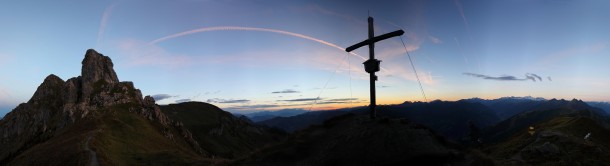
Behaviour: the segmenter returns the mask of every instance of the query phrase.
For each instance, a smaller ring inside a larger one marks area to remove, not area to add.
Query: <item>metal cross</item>
[[[346,48],[346,52],[350,52],[354,50],[363,46],[368,45],[369,47],[369,59],[363,63],[365,67],[365,71],[370,74],[370,103],[369,107],[370,111],[370,118],[372,119],[376,118],[375,107],[376,107],[375,86],[375,81],[377,81],[377,76],[374,74],[380,70],[380,60],[375,59],[374,54],[374,43],[383,40],[396,36],[400,36],[404,34],[404,30],[399,30],[378,36],[374,36],[374,32],[373,19],[372,17],[368,17],[368,39],[356,44]]]

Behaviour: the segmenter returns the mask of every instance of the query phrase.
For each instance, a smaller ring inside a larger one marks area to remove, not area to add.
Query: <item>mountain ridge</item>
[[[484,128],[483,142],[496,143],[491,149],[518,142],[531,141],[523,131],[529,126],[543,127],[540,131],[544,137],[568,140],[570,147],[560,146],[558,142],[528,144],[519,149],[507,150],[507,154],[524,153],[526,163],[542,163],[556,159],[551,157],[538,160],[526,158],[541,151],[555,153],[554,149],[596,150],[607,151],[610,144],[600,139],[610,138],[608,130],[610,123],[607,113],[580,100],[546,100],[529,97],[522,98],[510,97],[498,99],[503,104],[493,105],[482,104],[487,100],[473,99],[448,102],[437,100],[428,103],[418,102],[407,102],[395,105],[378,105],[378,119],[370,119],[366,116],[368,109],[364,107],[347,108],[330,111],[308,112],[288,117],[278,117],[254,123],[244,116],[236,116],[209,103],[197,102],[187,102],[176,104],[158,105],[153,97],[143,95],[132,82],[119,80],[110,58],[92,49],[86,51],[82,64],[81,75],[64,80],[53,74],[47,75],[28,101],[20,104],[0,120],[0,165],[230,165],[275,165],[298,164],[324,165],[401,164],[424,162],[431,164],[482,165],[494,165],[495,161],[476,149],[476,144],[457,144],[465,138],[477,136],[473,132],[476,127]],[[505,121],[497,115],[498,111],[488,107],[508,107],[512,105],[526,105],[504,115]],[[592,145],[576,139],[583,133],[586,126],[595,132]],[[506,154],[490,153],[503,162]],[[532,105],[515,102],[522,100],[534,101]],[[293,134],[289,135],[273,127],[280,127]],[[557,134],[549,129],[556,129],[563,133]],[[590,153],[602,157],[609,156],[598,153]],[[589,160],[595,164],[599,160]]]
[[[50,150],[49,148],[56,148],[61,144],[55,144],[44,149],[45,142],[53,142],[66,135],[77,135],[92,132],[91,128],[79,128],[78,124],[85,122],[95,128],[102,128],[110,123],[103,120],[104,117],[111,118],[116,114],[130,116],[137,115],[145,127],[151,127],[150,132],[163,136],[156,139],[162,141],[176,142],[175,146],[168,144],[165,148],[173,146],[190,155],[206,155],[206,153],[191,136],[190,131],[164,115],[151,96],[142,97],[140,90],[135,88],[132,82],[120,82],[113,69],[113,64],[109,57],[103,55],[92,49],[86,51],[84,60],[82,61],[81,76],[71,78],[65,81],[53,74],[46,77],[29,100],[25,103],[20,104],[0,120],[0,148],[4,150],[0,152],[0,164],[6,164],[14,162],[25,164],[29,162],[41,162],[37,161],[20,160],[26,155],[36,153],[28,153],[29,149],[34,148],[41,151]],[[68,160],[70,155],[80,154],[78,148],[58,158],[79,163],[89,160],[84,155],[74,160]],[[73,136],[76,142],[84,142],[89,139],[78,136]],[[98,141],[95,136],[93,142]],[[97,153],[102,156],[106,153]],[[114,162],[106,160],[101,162]]]

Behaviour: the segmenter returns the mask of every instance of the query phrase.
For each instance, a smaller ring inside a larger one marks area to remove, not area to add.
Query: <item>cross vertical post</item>
[[[373,18],[368,16],[368,39],[366,40],[346,48],[346,52],[350,52],[356,49],[365,45],[369,45],[369,59],[363,63],[365,66],[365,71],[370,74],[370,103],[369,107],[370,111],[370,119],[376,119],[376,114],[375,110],[376,106],[376,96],[375,81],[377,81],[377,76],[374,74],[380,70],[380,60],[375,59],[374,54],[374,43],[386,39],[404,34],[404,30],[399,30],[374,37],[374,31]]]
[[[370,118],[373,119],[376,117],[376,111],[375,113],[376,103],[376,88],[375,81],[377,81],[377,77],[374,72],[369,72],[370,80],[370,103],[369,107],[370,111]],[[366,66],[368,61],[370,63],[367,64],[375,63],[378,60],[377,65],[378,64],[382,61],[375,59],[374,54],[374,43],[369,43],[369,59],[370,60],[366,61],[365,64]],[[374,30],[373,19],[372,17],[368,17],[368,40],[371,40],[374,36]]]

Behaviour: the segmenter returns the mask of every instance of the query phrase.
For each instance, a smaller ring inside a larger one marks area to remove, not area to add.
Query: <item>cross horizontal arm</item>
[[[398,36],[400,36],[404,34],[404,31],[402,30],[398,30],[393,32],[388,33],[378,36],[371,38],[346,48],[346,52],[350,52],[354,50],[363,46],[383,40],[393,37]]]

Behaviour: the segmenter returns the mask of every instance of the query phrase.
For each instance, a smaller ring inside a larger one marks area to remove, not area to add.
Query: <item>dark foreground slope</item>
[[[206,150],[212,157],[233,158],[245,155],[269,143],[273,143],[278,141],[286,135],[281,132],[267,128],[254,125],[245,118],[239,118],[234,116],[230,113],[222,110],[215,106],[207,103],[199,102],[186,102],[183,103],[160,106],[162,111],[171,119],[181,122],[188,129],[193,133],[194,138],[198,141],[202,148]]]
[[[460,101],[453,102],[436,100],[428,103],[418,102],[413,103],[407,102],[397,105],[390,105],[380,107],[378,114],[384,116],[405,118],[428,127],[432,129],[436,132],[452,140],[457,141],[467,137],[470,131],[469,123],[472,123],[479,128],[485,128],[494,125],[500,121],[500,120],[492,110],[482,104]]]
[[[587,117],[577,116],[561,116],[535,125],[535,133],[531,134],[524,130],[517,133],[505,141],[490,147],[486,150],[503,165],[607,165],[610,161],[610,130],[602,126],[595,120]],[[589,139],[583,139],[589,132],[591,134]]]
[[[469,126],[469,121],[480,128],[485,128],[496,124],[500,120],[491,109],[479,103],[475,103],[462,101],[441,101],[437,100],[429,103],[417,102],[406,102],[402,104],[394,105],[381,105],[377,107],[377,115],[381,117],[401,118],[405,118],[433,129],[437,133],[452,140],[460,140],[467,136],[470,131]],[[343,109],[328,111],[314,111],[290,117],[279,117],[259,122],[258,124],[266,125],[272,127],[276,127],[291,132],[307,128],[311,125],[321,124],[325,120],[329,119],[333,117],[349,113],[361,114],[364,115],[369,113],[368,107],[355,107],[350,109]]]
[[[605,112],[599,109],[588,105],[582,101],[574,99],[575,100],[557,100],[553,99],[540,104],[537,108],[520,113],[511,117],[484,131],[484,135],[486,142],[492,142],[490,143],[501,142],[510,137],[516,133],[522,131],[527,130],[528,127],[545,122],[554,118],[563,116],[580,117],[586,117],[596,121],[602,125],[607,127],[610,121]]]
[[[591,107],[585,103],[579,100],[554,100],[545,101],[536,109],[520,113],[485,131],[484,138],[484,143],[489,145],[485,151],[505,165],[607,165],[610,161],[610,130],[608,130],[609,119],[605,113],[597,108]],[[584,137],[589,133],[591,134],[588,140]]]
[[[295,133],[283,142],[259,151],[248,157],[235,161],[233,165],[407,165],[411,164],[430,165],[471,165],[493,165],[494,163],[476,152],[467,151],[454,144],[448,142],[443,138],[433,133],[427,128],[404,119],[394,119],[380,118],[376,120],[371,120],[365,115],[346,114],[326,121],[321,125],[313,126],[309,128]]]

